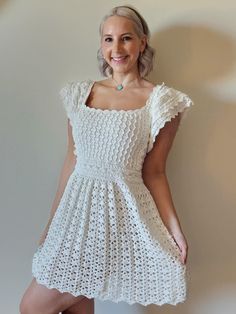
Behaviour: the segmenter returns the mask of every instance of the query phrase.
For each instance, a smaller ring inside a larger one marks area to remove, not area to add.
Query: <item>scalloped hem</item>
[[[175,300],[177,301],[169,301],[157,302],[153,301],[145,302],[137,300],[129,300],[123,297],[118,298],[114,299],[114,298],[108,295],[92,294],[86,293],[81,290],[81,294],[79,291],[76,293],[73,292],[68,289],[66,289],[62,290],[62,289],[54,285],[50,285],[42,280],[39,280],[33,273],[33,276],[36,280],[37,283],[43,285],[49,289],[55,289],[62,293],[69,293],[76,297],[83,295],[84,296],[90,299],[95,298],[96,298],[101,301],[110,301],[116,303],[122,302],[126,302],[127,304],[132,305],[137,304],[145,306],[152,305],[157,305],[161,306],[167,304],[176,306],[176,305],[180,303],[184,303],[186,300],[186,298],[180,298]]]

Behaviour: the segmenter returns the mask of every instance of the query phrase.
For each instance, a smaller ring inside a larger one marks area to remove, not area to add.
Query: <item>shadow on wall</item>
[[[156,49],[156,68],[153,72],[154,77],[160,77],[166,82],[180,87],[183,86],[196,87],[203,86],[205,83],[220,79],[231,72],[236,56],[236,48],[232,38],[228,37],[225,33],[219,33],[219,30],[210,29],[200,25],[192,26],[178,26],[180,25],[167,28],[152,35],[152,44]]]
[[[190,281],[188,285],[188,297],[185,303],[176,306],[166,305],[160,307],[153,305],[145,307],[140,307],[139,312],[145,314],[159,313],[178,314],[210,314],[235,313],[236,303],[236,274],[235,270],[236,258],[235,244],[236,198],[235,192],[236,180],[235,171],[236,149],[235,141],[236,127],[235,121],[236,113],[236,100],[226,101],[220,98],[217,93],[208,93],[206,84],[212,85],[230,74],[234,65],[236,56],[236,46],[232,39],[224,33],[199,25],[193,26],[177,25],[152,35],[152,45],[156,50],[156,66],[150,78],[154,82],[161,78],[160,83],[164,81],[168,85],[180,90],[190,95],[196,105],[191,110],[185,122],[191,132],[187,135],[182,128],[181,136],[177,137],[178,149],[174,155],[173,165],[176,179],[173,183],[176,196],[175,202],[189,246],[189,255],[188,262],[190,273]]]

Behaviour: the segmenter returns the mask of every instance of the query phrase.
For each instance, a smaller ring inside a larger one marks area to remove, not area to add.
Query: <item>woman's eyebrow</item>
[[[128,35],[134,35],[132,33],[128,32],[129,33],[125,33],[121,34],[121,36]],[[112,36],[112,34],[104,34],[103,37],[108,36]]]

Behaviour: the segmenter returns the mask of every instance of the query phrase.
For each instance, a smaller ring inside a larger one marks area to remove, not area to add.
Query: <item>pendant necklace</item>
[[[113,77],[112,79],[119,85],[116,86],[116,90],[120,91],[123,90],[124,87],[121,82],[120,85]]]
[[[119,85],[116,86],[116,90],[121,91],[125,88],[124,87],[123,83],[118,83],[112,76],[112,79]],[[129,83],[132,82],[131,80]],[[133,82],[135,80],[134,78]]]

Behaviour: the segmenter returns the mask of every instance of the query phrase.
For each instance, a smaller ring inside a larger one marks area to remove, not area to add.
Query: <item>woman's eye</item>
[[[130,36],[124,36],[122,39],[122,41],[128,41],[132,39]],[[105,42],[111,42],[112,40],[112,38],[108,37],[106,37],[105,40]]]
[[[123,40],[127,41],[125,40],[131,40],[131,37],[127,36],[124,36],[126,37],[123,37]]]

